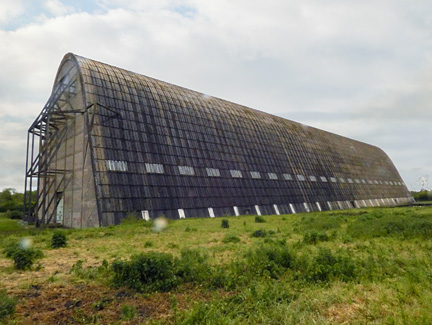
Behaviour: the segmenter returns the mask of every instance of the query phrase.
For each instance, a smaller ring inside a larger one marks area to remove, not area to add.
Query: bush
[[[23,219],[24,215],[24,213],[20,211],[16,210],[12,210],[14,211],[7,211],[6,216],[11,219]]]
[[[114,273],[113,282],[114,286],[118,287],[123,286],[142,292],[142,291],[149,292],[160,291],[165,292],[177,287],[177,279],[174,273],[174,261],[172,255],[170,254],[154,252],[149,252],[131,256],[130,261],[115,260],[112,264],[112,269]]]
[[[327,234],[325,233],[320,233],[313,231],[313,232],[305,234],[303,240],[306,244],[311,244],[315,245],[320,241],[329,241],[329,238]]]
[[[222,219],[221,223],[221,227],[224,228],[229,228],[229,220],[225,219]]]
[[[10,316],[14,314],[16,306],[17,300],[16,298],[12,298],[8,296],[7,291],[3,289],[4,290],[0,290],[0,321],[4,319],[8,316]]]
[[[136,317],[138,313],[136,307],[131,305],[126,304],[122,306],[121,315],[122,313],[122,319],[126,321],[129,321]]]
[[[176,261],[176,275],[180,278],[185,282],[195,282],[199,283],[204,282],[209,278],[209,274],[211,273],[211,269],[207,262],[208,256],[196,249],[183,249],[181,252],[181,256],[179,260]]]
[[[239,237],[235,235],[231,234],[226,234],[222,241],[224,243],[237,243],[241,241]]]
[[[22,243],[12,245],[6,248],[5,251],[6,257],[10,258],[14,261],[14,265],[16,269],[21,270],[26,270],[31,269],[36,259],[42,258],[43,254],[41,250],[29,247],[29,244],[25,244],[24,242],[20,242]]]
[[[254,237],[266,237],[267,235],[267,231],[264,229],[261,229],[254,231],[251,236]]]
[[[63,232],[59,231],[55,231],[52,236],[51,243],[51,247],[55,249],[57,248],[66,247],[67,245],[67,241],[66,236]]]
[[[255,216],[255,222],[258,223],[266,223],[266,221],[264,217],[260,216]]]
[[[245,254],[245,263],[248,267],[248,270],[259,276],[267,275],[272,278],[276,278],[282,274],[285,270],[291,267],[294,259],[294,255],[290,252],[289,248],[285,245],[279,244],[281,245],[267,245],[259,246],[258,248],[250,250]]]
[[[304,274],[305,279],[310,282],[328,282],[336,278],[342,281],[347,281],[355,278],[357,271],[355,262],[351,258],[347,256],[342,256],[334,255],[330,250],[326,249],[320,249],[317,256],[312,260]]]

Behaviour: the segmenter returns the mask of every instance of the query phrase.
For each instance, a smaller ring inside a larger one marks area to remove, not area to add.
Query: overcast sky
[[[27,130],[49,98],[57,69],[64,54],[70,52],[267,112],[380,147],[389,155],[410,189],[419,189],[418,178],[430,176],[429,188],[432,181],[432,0],[226,0],[78,0],[72,1],[0,0],[0,189],[11,187],[23,192]]]

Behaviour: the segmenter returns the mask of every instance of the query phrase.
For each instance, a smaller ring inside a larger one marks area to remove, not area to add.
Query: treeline
[[[7,188],[0,192],[0,213],[6,213],[7,217],[18,219],[22,218],[24,214],[25,209],[24,204],[24,194],[18,192],[12,188]],[[35,191],[31,193],[33,199],[36,195]]]
[[[413,198],[417,201],[432,201],[432,191],[424,190],[416,192],[415,191],[411,191],[411,194]]]

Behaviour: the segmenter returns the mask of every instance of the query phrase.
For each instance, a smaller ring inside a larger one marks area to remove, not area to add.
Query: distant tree
[[[423,190],[418,192],[412,191],[411,193],[412,197],[417,201],[432,201],[432,191]]]
[[[16,192],[16,190],[12,188],[7,188],[0,192],[0,212],[12,211],[16,210],[23,211],[23,206],[24,204],[23,199],[24,195],[21,193]]]

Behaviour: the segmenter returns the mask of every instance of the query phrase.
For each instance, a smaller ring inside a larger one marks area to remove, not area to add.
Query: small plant
[[[31,269],[36,259],[42,258],[43,254],[41,250],[32,248],[31,247],[30,241],[26,240],[22,240],[20,243],[16,244],[10,246],[5,249],[5,256],[13,259],[15,268],[19,270],[26,270]]]
[[[320,249],[317,256],[312,260],[307,269],[304,273],[305,279],[310,282],[328,282],[336,278],[342,281],[347,281],[355,278],[357,274],[357,270],[355,262],[350,257],[337,255],[333,253],[327,249]]]
[[[17,300],[14,296],[14,298],[9,297],[6,290],[0,290],[0,322],[8,316],[10,316],[14,314],[16,306]]]
[[[249,270],[253,270],[254,274],[261,275],[267,275],[272,278],[276,278],[282,274],[286,269],[291,268],[294,258],[294,256],[289,249],[285,244],[281,243],[276,244],[272,243],[271,245],[269,244],[257,247],[248,251],[245,256],[246,264],[250,266]]]
[[[51,243],[51,247],[55,249],[57,248],[66,247],[67,245],[67,241],[66,236],[63,232],[59,231],[55,231],[52,236]]]
[[[11,219],[22,219],[24,216],[23,212],[15,210],[11,210],[13,211],[7,211],[6,216]]]
[[[305,242],[303,243],[316,245],[319,241],[329,241],[330,238],[329,237],[326,233],[320,233],[313,231],[313,232],[305,234],[303,240]]]
[[[255,215],[255,222],[258,223],[265,223],[267,222],[263,216],[261,216],[257,215],[256,217]]]
[[[229,220],[227,219],[222,219],[221,223],[221,227],[224,228],[229,228]]]
[[[235,235],[231,234],[226,234],[222,241],[224,243],[237,243],[241,241],[239,237]]]
[[[138,313],[136,307],[131,305],[126,304],[122,306],[121,315],[122,313],[122,319],[126,321],[129,321],[136,317]]]
[[[146,241],[144,244],[145,249],[146,248],[155,246],[154,245],[152,241]]]
[[[112,264],[112,269],[114,273],[113,282],[114,286],[118,287],[123,286],[142,292],[142,291],[149,292],[160,291],[165,292],[177,287],[177,279],[174,273],[174,260],[171,254],[153,252],[149,252],[131,256],[130,261],[115,260]]]
[[[210,267],[207,262],[208,255],[202,252],[197,249],[184,249],[181,251],[181,255],[180,259],[176,260],[176,275],[180,278],[185,282],[194,282],[198,283],[202,282],[206,282],[211,271]]]
[[[267,236],[268,234],[266,230],[264,229],[259,229],[255,231],[254,231],[251,236],[254,237],[258,237],[256,238],[262,237],[262,238]]]

